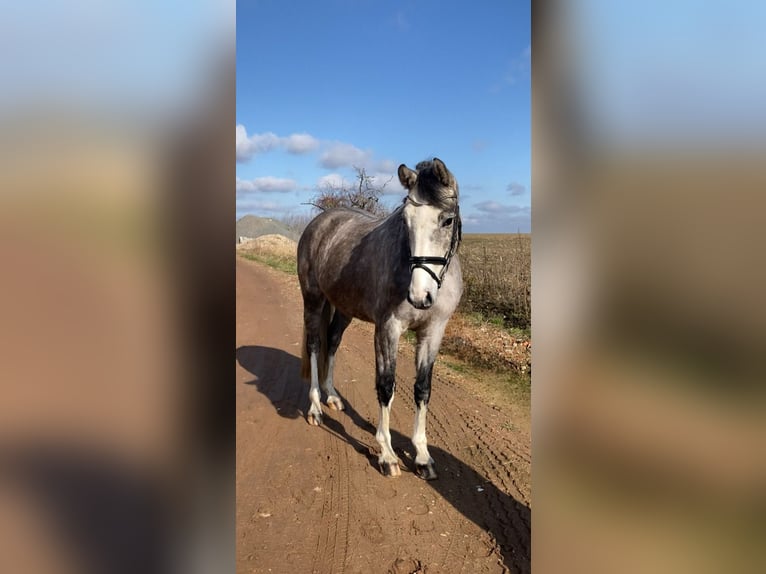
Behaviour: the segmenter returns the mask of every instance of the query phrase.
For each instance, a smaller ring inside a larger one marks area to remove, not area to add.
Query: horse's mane
[[[418,172],[417,183],[417,194],[421,202],[436,206],[441,209],[451,209],[457,207],[458,193],[458,185],[456,180],[451,172],[445,168],[447,179],[449,183],[445,185],[436,170],[435,163],[431,160],[426,160],[418,163],[414,168]]]

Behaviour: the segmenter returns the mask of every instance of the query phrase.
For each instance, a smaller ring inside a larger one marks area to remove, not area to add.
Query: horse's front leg
[[[426,419],[430,397],[433,365],[439,350],[446,323],[432,325],[417,333],[416,370],[416,380],[414,388],[414,397],[416,409],[412,442],[416,452],[415,464],[417,475],[426,480],[432,480],[437,478],[433,459],[431,458],[427,447],[426,428]]]
[[[399,337],[401,333],[401,326],[397,320],[393,319],[376,326],[375,337],[376,365],[376,388],[380,409],[379,421],[376,435],[376,439],[380,446],[381,452],[378,460],[381,472],[386,476],[397,476],[401,474],[398,458],[393,451],[389,426],[391,407],[395,391],[395,379],[396,359]]]

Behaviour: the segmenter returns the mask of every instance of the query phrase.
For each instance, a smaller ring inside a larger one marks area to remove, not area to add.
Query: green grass
[[[461,374],[468,374],[469,369],[468,369],[466,364],[461,362],[456,362],[452,360],[448,357],[440,357],[441,363],[454,371]]]
[[[531,339],[531,326],[523,327],[516,327],[508,325],[503,316],[498,314],[486,313],[479,311],[465,312],[463,314],[472,325],[480,326],[486,324],[488,324],[502,329],[513,337],[519,339]]]
[[[413,345],[416,343],[416,334],[412,331],[408,330],[403,333],[403,338],[409,343]]]
[[[280,271],[294,275],[297,275],[297,269],[296,262],[294,257],[282,257],[270,254],[252,252],[252,251],[238,253],[240,256],[246,259],[262,263]]]
[[[514,431],[516,430],[516,426],[510,421],[505,421],[507,422],[502,423],[501,428],[502,428],[509,431]]]
[[[516,399],[520,399],[528,403],[531,397],[531,379],[529,375],[522,375],[511,372],[498,376],[497,382],[500,388],[512,398]]]
[[[529,404],[531,397],[531,380],[529,375],[522,375],[511,371],[499,372],[473,365],[449,355],[440,355],[436,362],[456,373],[482,383],[487,388],[500,392],[504,397],[512,400],[517,403]]]

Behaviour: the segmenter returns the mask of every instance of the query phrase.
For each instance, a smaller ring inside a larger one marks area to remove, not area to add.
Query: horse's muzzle
[[[423,310],[430,308],[433,304],[433,298],[430,292],[427,292],[423,300],[413,300],[411,294],[408,294],[407,299],[409,303],[418,309]]]

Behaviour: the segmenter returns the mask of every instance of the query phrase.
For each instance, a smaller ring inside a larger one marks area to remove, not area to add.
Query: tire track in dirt
[[[324,438],[324,452],[328,452],[327,459],[336,462],[324,482],[324,492],[329,493],[323,500],[320,519],[318,527],[319,533],[311,571],[320,574],[329,574],[340,573],[344,571],[346,549],[348,544],[348,521],[349,517],[348,506],[349,475],[347,453],[339,448],[339,442],[329,435]]]
[[[237,572],[341,572],[352,574],[374,572],[529,572],[529,473],[515,471],[529,469],[528,435],[500,428],[501,412],[483,400],[471,383],[435,374],[428,423],[429,445],[440,479],[425,483],[412,472],[414,450],[410,442],[414,417],[413,385],[415,374],[413,350],[404,343],[400,348],[391,430],[394,448],[403,461],[402,476],[396,480],[381,476],[376,466],[378,447],[374,437],[378,409],[374,386],[373,326],[355,322],[347,329],[336,363],[336,386],[347,408],[340,413],[325,408],[322,427],[310,427],[305,421],[308,385],[299,378],[302,307],[296,279],[249,261],[237,260],[237,497]]]
[[[446,445],[452,443],[453,433],[447,430],[443,422],[445,415],[440,409],[435,409],[429,406],[427,428],[427,432],[429,439],[429,444],[439,444]],[[400,368],[397,372],[397,396],[406,407],[408,413],[414,418],[415,409],[413,381],[402,376]],[[464,571],[466,558],[454,549],[456,536],[448,536],[448,545],[440,556],[441,564],[450,564],[451,571],[459,573]],[[463,530],[453,516],[451,511],[446,511],[443,515],[449,522],[449,532],[456,534],[463,534]],[[399,352],[399,364],[402,360],[409,361],[414,361],[414,353],[405,345],[400,345]],[[397,453],[401,458],[405,458],[410,466],[414,465],[414,447],[409,447]],[[435,377],[433,383],[438,383]],[[436,384],[433,391],[436,392]]]
[[[503,445],[486,422],[467,410],[460,411],[461,429],[465,429],[465,436],[471,437],[476,442],[468,447],[470,458],[478,477],[484,477],[485,482],[470,491],[474,504],[479,505],[485,503],[492,511],[484,525],[494,533],[495,543],[502,548],[509,549],[516,559],[513,563],[514,568],[521,570],[529,560],[529,552],[523,552],[516,558],[517,548],[529,548],[529,519],[522,514],[523,505],[516,501],[511,505],[505,504],[500,493],[512,493],[517,500],[528,502],[520,491],[514,478],[509,471],[498,453],[502,451],[504,459],[508,457],[512,449],[503,449]],[[497,489],[486,488],[487,483],[493,483]]]
[[[478,442],[476,447],[467,446],[473,464],[475,488],[469,489],[471,504],[480,507],[484,505],[492,511],[486,515],[493,517],[484,521],[484,526],[489,528],[494,534],[494,543],[503,548],[516,548],[524,545],[524,524],[516,506],[504,504],[500,493],[515,492],[519,495],[517,487],[510,488],[506,479],[508,473],[496,452],[497,444],[495,440],[487,440],[487,424],[478,424],[475,417],[461,414],[459,423],[452,423],[454,416],[447,416],[435,410],[434,421],[447,421],[447,425],[441,425],[446,440],[457,442],[457,437],[464,436],[471,437]],[[490,489],[485,486],[489,482],[494,483],[497,489]],[[513,565],[521,569],[521,563]]]
[[[434,394],[447,400],[435,401],[429,409],[428,433],[432,443],[451,444],[459,444],[461,437],[471,437],[480,443],[477,448],[472,449],[471,458],[482,475],[499,487],[499,491],[514,493],[517,499],[529,504],[527,498],[521,491],[515,477],[509,471],[498,453],[502,452],[504,456],[514,453],[509,443],[491,432],[489,425],[472,414],[469,409],[461,409],[458,417],[452,409],[447,410],[442,406],[459,404],[460,396],[460,389],[451,384],[441,384],[447,382],[434,376]],[[488,506],[502,530],[495,529],[495,543],[505,548],[529,547],[529,519],[522,514],[518,504],[510,506],[503,504],[496,491],[488,490],[476,490],[470,490],[473,504],[480,505],[484,504],[484,499],[488,500]],[[529,553],[521,555],[514,566],[519,569],[523,569],[523,561],[529,561]],[[412,408],[413,402],[411,391],[404,394],[407,404]],[[409,354],[403,348],[399,354]],[[476,496],[487,491],[486,495]]]

